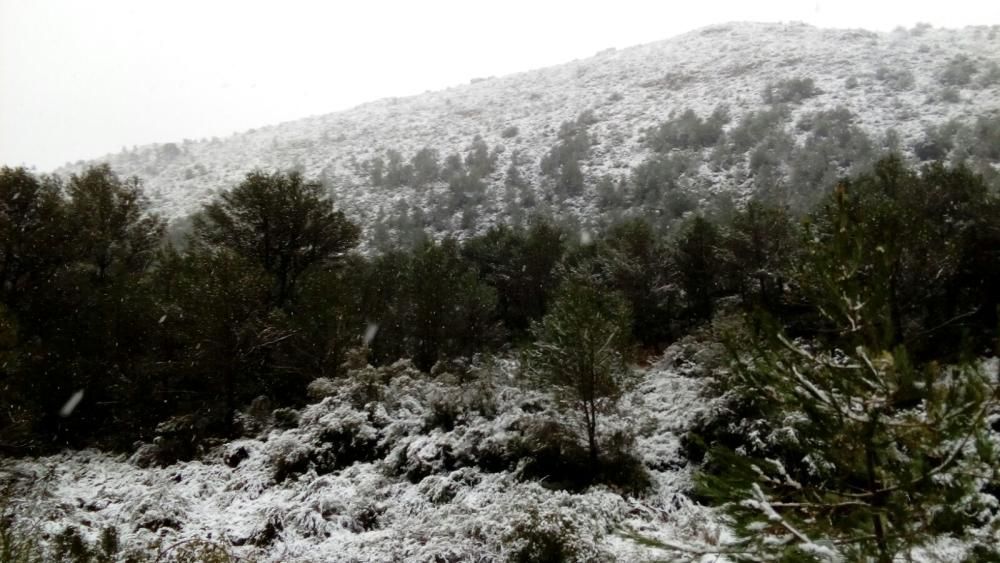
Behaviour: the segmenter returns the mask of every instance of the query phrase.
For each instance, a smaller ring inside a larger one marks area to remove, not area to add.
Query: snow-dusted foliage
[[[139,467],[136,461],[87,450],[36,459],[9,460],[0,465],[0,479],[7,487],[13,529],[35,534],[50,554],[67,528],[91,549],[98,550],[102,535],[116,534],[119,559],[131,554],[178,559],[213,550],[260,561],[529,561],[551,556],[571,561],[635,560],[664,554],[648,538],[716,538],[723,530],[711,522],[711,511],[692,504],[684,495],[690,474],[679,452],[679,438],[698,411],[708,406],[701,394],[704,379],[682,375],[666,360],[644,370],[639,388],[623,399],[623,416],[608,418],[611,429],[632,429],[654,484],[643,496],[628,495],[600,485],[576,493],[553,487],[545,477],[528,478],[523,470],[530,458],[537,429],[559,424],[555,401],[543,391],[521,387],[517,362],[499,359],[485,365],[436,370],[434,375],[422,374],[405,361],[381,368],[362,367],[343,380],[316,380],[309,389],[318,402],[300,411],[296,427],[283,429],[271,424],[257,435],[221,445],[198,460],[161,467]]]

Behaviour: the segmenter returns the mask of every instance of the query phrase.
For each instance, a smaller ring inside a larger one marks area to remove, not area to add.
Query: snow
[[[654,488],[641,498],[627,497],[598,485],[578,494],[546,488],[543,483],[520,478],[517,467],[488,472],[476,463],[481,456],[501,454],[529,418],[549,416],[553,400],[537,392],[515,386],[516,362],[506,359],[489,365],[493,404],[483,405],[485,395],[445,374],[432,378],[418,373],[405,361],[380,372],[366,367],[368,377],[392,373],[376,394],[381,400],[367,403],[364,372],[351,381],[317,380],[310,389],[320,401],[302,410],[298,428],[268,430],[260,435],[223,444],[199,460],[141,469],[134,460],[86,449],[37,459],[0,461],[0,482],[16,485],[17,525],[23,529],[40,526],[50,540],[69,526],[77,527],[85,541],[95,542],[104,528],[116,528],[123,549],[159,553],[188,540],[212,541],[239,556],[262,561],[317,560],[358,561],[502,561],[541,537],[563,537],[575,561],[634,560],[664,555],[661,550],[633,539],[634,533],[662,539],[721,536],[709,509],[695,505],[683,495],[691,474],[678,451],[680,435],[707,402],[701,395],[705,380],[676,372],[664,360],[644,370],[642,385],[622,402],[623,418],[609,425],[636,424],[639,446],[652,471]],[[429,426],[439,401],[462,405],[453,427]],[[233,469],[222,461],[241,448],[246,457]],[[338,442],[336,447],[323,447],[344,436],[365,451],[357,452]],[[309,467],[278,478],[277,467]],[[315,460],[318,452],[329,454],[322,467]],[[333,458],[343,453],[350,455],[343,464]]]
[[[546,482],[523,479],[520,466],[490,466],[488,459],[502,458],[530,423],[557,415],[552,397],[519,384],[517,360],[508,358],[472,365],[467,374],[420,374],[406,360],[384,368],[361,367],[349,380],[315,380],[309,390],[317,402],[301,410],[298,427],[285,429],[270,427],[253,436],[220,445],[200,459],[162,467],[139,467],[138,459],[85,450],[32,459],[0,461],[0,490],[11,491],[5,513],[14,515],[15,530],[40,533],[46,543],[73,526],[91,544],[108,528],[117,531],[124,559],[129,553],[157,554],[165,560],[179,560],[191,546],[207,545],[253,561],[503,561],[547,538],[560,538],[570,561],[675,560],[679,554],[692,561],[727,561],[725,554],[741,548],[717,510],[697,504],[688,497],[693,469],[680,454],[680,438],[693,423],[721,408],[722,399],[706,399],[717,352],[688,338],[670,347],[661,358],[641,370],[638,385],[621,401],[619,414],[605,421],[603,430],[632,429],[642,461],[650,472],[652,488],[639,496],[624,495],[600,485],[575,494],[546,487]],[[992,524],[973,531],[973,542],[938,537],[910,555],[915,562],[960,561],[975,543],[991,544]],[[836,561],[839,555],[822,541],[812,541],[783,521],[758,487],[746,505],[758,508],[820,559]],[[996,498],[982,494],[983,522],[995,521]],[[983,371],[995,377],[998,359],[983,360]],[[780,476],[788,477],[778,460],[767,460]],[[441,422],[444,407],[450,407],[451,423]]]

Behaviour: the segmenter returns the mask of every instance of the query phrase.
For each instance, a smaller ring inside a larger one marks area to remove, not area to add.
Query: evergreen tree
[[[33,328],[41,346],[32,353],[36,360],[28,369],[33,379],[32,387],[42,411],[41,430],[63,444],[79,444],[99,435],[106,446],[118,447],[130,444],[136,430],[148,422],[142,408],[148,375],[145,368],[153,345],[150,327],[156,323],[156,313],[145,280],[164,232],[163,221],[149,211],[138,179],[121,180],[104,164],[72,176],[67,185],[65,226],[73,235],[65,250],[65,260],[54,273],[46,291],[44,308],[32,308],[39,319]],[[83,399],[70,415],[60,412],[64,403],[76,393],[83,393]]]
[[[963,167],[947,168],[940,164],[929,165],[919,172],[908,169],[896,156],[877,162],[872,172],[841,183],[841,188],[814,218],[816,230],[828,237],[837,226],[831,219],[837,206],[850,216],[852,229],[871,244],[859,248],[866,260],[885,259],[887,266],[887,300],[894,343],[903,343],[920,357],[935,357],[942,350],[960,350],[963,339],[973,338],[966,343],[981,349],[993,341],[997,324],[996,258],[1000,241],[1000,199],[989,193],[981,178]]]
[[[577,416],[587,444],[591,471],[596,475],[600,461],[600,418],[612,411],[631,381],[631,373],[626,363],[626,354],[630,341],[630,313],[626,302],[619,294],[602,291],[587,279],[570,278],[563,283],[548,313],[531,328],[536,341],[525,354],[525,368],[528,376],[546,388],[552,389],[566,409]]]
[[[733,217],[723,235],[723,259],[731,287],[740,295],[745,305],[761,306],[770,311],[775,312],[784,291],[784,285],[794,261],[799,239],[797,228],[788,212],[782,208],[768,206],[756,201],[752,201]]]
[[[435,149],[424,147],[415,154],[410,161],[410,165],[413,171],[413,182],[415,186],[422,187],[439,179],[440,172],[439,159],[440,161],[439,152]]]
[[[710,318],[713,312],[715,295],[721,281],[720,235],[716,226],[707,219],[699,216],[693,219],[687,226],[676,243],[673,256],[673,260],[680,285],[684,291],[692,319],[702,320]]]
[[[465,159],[465,166],[468,171],[469,176],[475,179],[479,179],[486,178],[494,171],[497,158],[496,153],[491,153],[487,144],[480,136],[476,136],[473,142],[468,149]]]
[[[564,232],[545,221],[535,221],[527,230],[518,231],[505,227],[494,228],[482,236],[471,239],[463,245],[462,255],[474,264],[482,280],[497,291],[497,315],[505,327],[517,338],[529,328],[531,321],[540,319],[545,311],[548,300],[558,284],[556,266],[564,254]]]
[[[428,242],[414,250],[409,289],[410,306],[408,320],[412,340],[411,357],[418,368],[427,371],[439,360],[453,357],[468,356],[493,343],[496,337],[494,322],[496,294],[492,288],[480,282],[478,274],[472,265],[461,258],[457,241],[447,239],[439,244]]]
[[[387,160],[386,170],[383,180],[383,185],[390,188],[396,188],[409,185],[413,182],[413,167],[405,162],[401,153],[395,149],[391,149],[386,152]]]
[[[632,219],[613,226],[600,244],[599,259],[607,273],[612,288],[621,292],[628,302],[633,313],[632,333],[639,342],[649,345],[661,343],[670,338],[672,317],[677,313],[673,309],[674,293],[669,286],[666,249],[661,245],[651,227],[645,220]]]
[[[750,350],[743,350],[729,386],[738,395],[765,405],[758,413],[763,419],[757,428],[764,440],[746,444],[737,451],[717,446],[699,478],[700,493],[725,505],[746,548],[759,556],[806,560],[838,553],[849,560],[873,559],[886,563],[942,533],[960,534],[977,521],[982,480],[995,478],[996,446],[989,440],[987,418],[999,397],[994,377],[970,361],[947,367],[934,363],[916,364],[906,347],[895,343],[890,279],[894,268],[888,240],[871,239],[858,222],[846,189],[842,185],[827,210],[828,229],[808,232],[806,254],[798,279],[826,326],[822,339],[810,342],[794,340],[773,327],[762,331]]]
[[[82,175],[71,176],[67,188],[69,199],[67,211],[75,236],[75,254],[81,263],[91,269],[96,280],[104,280],[117,273],[139,272],[145,269],[152,261],[165,229],[163,221],[155,215],[148,213],[148,204],[143,193],[141,184],[137,178],[121,180],[112,172],[108,164],[87,169]]]
[[[0,171],[0,301],[15,311],[29,305],[20,303],[21,299],[36,297],[53,273],[66,258],[66,244],[70,238],[70,232],[65,223],[65,211],[60,192],[60,184],[53,178],[39,179],[23,168],[13,169],[4,166]]]
[[[244,403],[263,393],[271,393],[274,399],[288,399],[274,393],[280,383],[274,374],[271,356],[275,344],[289,334],[272,315],[267,304],[272,285],[267,272],[259,265],[227,248],[196,247],[183,255],[169,248],[162,253],[159,266],[151,279],[161,316],[156,323],[160,334],[158,355],[160,360],[154,368],[162,386],[162,400],[168,401],[169,410],[163,415],[198,413],[213,429],[230,433],[235,412]]]
[[[296,283],[303,274],[314,267],[339,261],[359,241],[360,229],[334,208],[318,182],[306,182],[298,172],[266,174],[257,170],[250,173],[242,183],[206,206],[202,213],[196,218],[194,228],[196,240],[203,244],[229,249],[263,267],[274,280],[271,300],[274,305],[284,308],[295,291]]]

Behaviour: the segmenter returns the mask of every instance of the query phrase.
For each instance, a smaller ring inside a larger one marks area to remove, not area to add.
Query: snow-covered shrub
[[[320,474],[340,469],[360,461],[370,461],[376,459],[381,453],[378,447],[378,429],[371,424],[368,413],[357,410],[348,405],[342,405],[320,419],[317,437],[319,442],[315,450],[316,470]]]
[[[940,102],[953,103],[957,103],[962,100],[959,90],[954,87],[949,86],[941,89],[937,95],[936,100]]]
[[[154,532],[166,528],[180,531],[189,520],[190,503],[184,498],[180,498],[164,486],[140,497],[129,511],[128,520],[136,531],[142,529]]]
[[[590,519],[585,507],[576,505],[570,497],[561,495],[543,496],[535,489],[528,488],[523,491],[523,501],[515,504],[501,523],[503,531],[501,538],[505,560],[526,563],[537,563],[559,561],[586,562],[610,561],[612,557],[599,546],[599,539],[605,532]]]
[[[911,70],[904,68],[895,69],[885,66],[881,66],[877,68],[875,75],[876,79],[882,82],[890,89],[896,91],[907,91],[913,89],[915,82],[914,74]]]
[[[257,396],[246,408],[235,413],[234,419],[234,423],[240,435],[245,436],[256,436],[265,430],[273,421],[273,408],[271,400],[265,396]]]
[[[940,73],[939,78],[941,83],[946,86],[960,87],[968,85],[971,81],[972,77],[977,71],[976,63],[966,55],[957,55],[948,61]]]
[[[332,380],[328,378],[318,378],[311,381],[307,387],[307,394],[309,398],[315,401],[319,401],[327,397],[335,395],[338,388],[336,383]]]
[[[296,427],[299,423],[299,412],[295,409],[286,407],[274,410],[273,415],[274,427],[281,429],[288,429]]]
[[[29,553],[21,553],[4,543],[4,538],[0,537],[0,561],[7,563],[26,563],[34,561],[43,561],[49,558],[58,561],[67,561],[75,563],[107,563],[123,559],[123,554],[119,553],[118,530],[111,526],[103,528],[95,541],[89,541],[76,526],[71,525],[66,527],[53,538],[47,549],[35,544],[31,546],[33,551]]]
[[[176,563],[230,563],[236,560],[227,546],[221,543],[199,538],[192,538],[169,546],[159,554],[157,561]]]
[[[767,84],[764,89],[763,94],[764,102],[769,104],[784,103],[798,103],[804,100],[815,96],[822,92],[815,85],[813,78],[806,78],[790,78]]]
[[[1000,63],[994,61],[990,61],[984,70],[980,72],[976,80],[976,85],[980,88],[989,88],[1000,84]]]
[[[294,437],[287,435],[282,435],[268,443],[268,458],[273,468],[275,481],[281,483],[288,477],[303,473],[308,469],[312,450]]]
[[[133,458],[134,463],[141,467],[152,465],[166,466],[181,461],[191,460],[205,451],[206,440],[210,423],[208,419],[197,415],[191,414],[172,417],[156,426],[156,435],[151,445],[145,445],[139,448]]]
[[[91,558],[91,553],[89,548],[85,541],[81,536],[78,529],[73,526],[67,526],[63,531],[56,536],[53,545],[54,557],[61,561],[70,561],[76,563],[87,563]]]
[[[710,115],[703,118],[690,109],[662,123],[647,134],[646,143],[652,150],[665,154],[673,149],[700,149],[714,145],[722,135],[723,126],[730,121],[729,114],[726,106],[717,106]]]

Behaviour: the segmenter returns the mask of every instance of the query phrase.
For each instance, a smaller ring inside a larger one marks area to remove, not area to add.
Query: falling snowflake
[[[81,401],[84,394],[84,390],[77,390],[63,406],[60,411],[60,417],[69,417]]]
[[[369,323],[366,328],[363,337],[363,345],[368,346],[372,342],[376,335],[379,327],[376,323]]]

